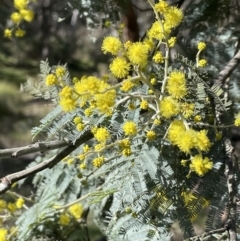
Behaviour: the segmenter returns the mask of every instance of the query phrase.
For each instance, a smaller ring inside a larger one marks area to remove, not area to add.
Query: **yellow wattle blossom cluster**
[[[128,49],[128,57],[130,61],[133,65],[140,65],[138,66],[142,67],[146,66],[147,62],[147,61],[149,50],[148,46],[144,43],[140,42],[134,42]]]
[[[149,105],[147,100],[142,100],[140,104],[140,108],[144,110],[147,110]]]
[[[163,22],[155,21],[151,27],[148,31],[147,34],[150,39],[155,39],[161,41],[167,39],[172,29],[173,28],[177,27],[181,22],[183,18],[183,14],[182,10],[175,7],[169,6],[166,1],[162,0],[161,0],[153,6],[156,11],[160,14],[162,21]],[[176,40],[175,39],[171,39],[170,44],[169,42],[170,47],[174,46]]]
[[[106,129],[108,128],[102,127],[98,128],[94,133],[94,136],[96,140],[100,142],[105,143],[110,136],[110,134],[108,130]]]
[[[135,123],[131,121],[127,121],[123,126],[123,128],[125,135],[132,136],[136,135],[137,133],[137,125]]]
[[[121,151],[124,156],[130,156],[132,154],[131,147],[131,143],[129,139],[124,139],[119,142],[119,146]]]
[[[153,60],[157,63],[164,63],[164,58],[161,52],[159,51],[157,51],[153,57]]]
[[[161,115],[166,118],[170,118],[174,116],[175,116],[180,113],[180,105],[177,100],[170,96],[168,96],[164,98],[163,99],[160,103],[160,105]]]
[[[47,86],[49,86],[56,85],[58,82],[57,76],[53,74],[50,74],[46,76],[46,78],[45,82]]]
[[[171,72],[168,78],[167,84],[166,88],[169,94],[176,99],[181,99],[186,96],[187,92],[186,82],[185,75],[183,72],[178,71],[175,71]]]
[[[98,168],[102,166],[104,162],[104,158],[105,157],[101,156],[96,158],[93,160],[93,166]]]
[[[191,161],[190,167],[191,171],[195,172],[200,176],[201,176],[205,175],[208,171],[212,169],[213,165],[213,164],[207,157],[203,158],[202,157],[201,155],[197,155],[193,157]]]
[[[207,136],[207,131],[205,130],[196,131],[192,129],[186,129],[186,128],[183,122],[179,120],[174,120],[171,124],[169,128],[168,134],[168,138],[171,143],[178,146],[180,150],[186,153],[190,153],[191,149],[195,148],[196,149],[207,152],[211,146],[211,142]]]
[[[130,120],[122,124],[122,128],[126,139],[119,140],[114,144],[119,144],[120,154],[126,156],[132,155],[131,142],[132,138],[135,138],[138,132],[145,133],[145,141],[154,141],[157,137],[155,128],[162,123],[167,130],[165,135],[171,144],[178,147],[183,152],[190,156],[191,164],[189,167],[191,171],[201,175],[211,169],[210,161],[206,165],[206,159],[201,158],[203,167],[199,168],[199,162],[196,162],[193,156],[197,151],[201,157],[203,152],[207,153],[211,147],[211,143],[207,135],[207,130],[199,129],[195,130],[196,122],[201,121],[201,113],[199,113],[198,105],[195,105],[192,87],[188,82],[187,75],[187,71],[173,69],[165,67],[163,75],[151,70],[147,65],[152,65],[154,60],[154,67],[158,64],[164,63],[168,67],[169,55],[169,49],[175,45],[176,41],[176,37],[170,37],[171,31],[181,23],[183,16],[181,9],[171,6],[164,0],[161,0],[157,3],[152,5],[156,16],[156,20],[147,32],[147,37],[141,42],[132,42],[128,41],[124,44],[120,37],[109,36],[104,38],[101,48],[104,54],[110,53],[113,57],[109,66],[109,74],[105,77],[100,78],[93,76],[83,76],[81,79],[73,78],[72,83],[65,83],[66,70],[63,66],[59,66],[47,75],[45,81],[46,85],[59,88],[59,103],[64,111],[72,111],[80,109],[85,116],[84,124],[81,118],[77,116],[73,120],[77,130],[82,131],[89,122],[88,120],[92,117],[104,115],[108,118],[119,111],[118,107],[122,102],[127,101],[129,110],[133,110],[137,108],[153,113],[150,120],[145,122],[137,124]],[[95,142],[90,150],[84,147],[84,153],[78,156],[80,160],[85,162],[80,164],[81,170],[91,165],[86,165],[88,154],[95,155],[92,159],[92,164],[95,167],[100,167],[104,164],[104,160],[103,152],[112,146],[109,142],[111,135],[108,128],[104,126],[91,126]],[[113,85],[107,83],[113,77],[121,79],[121,83]],[[206,48],[206,44],[202,42],[198,44],[199,53]],[[197,64],[199,68],[207,63],[202,60],[197,59]],[[145,85],[146,89],[138,88],[138,83]],[[123,27],[120,27],[120,35]]]
[[[238,113],[235,117],[234,125],[236,126],[240,126],[240,113]]]
[[[134,83],[131,79],[127,79],[122,82],[122,87],[119,89],[122,90],[124,92],[128,92],[129,91],[136,85]]]
[[[21,197],[17,199],[16,203],[16,207],[19,209],[21,209],[23,206],[25,202],[25,200]]]
[[[149,130],[146,135],[148,140],[150,141],[155,140],[157,135],[156,134],[153,130]]]
[[[6,229],[0,228],[0,241],[7,241],[8,239],[7,240],[8,231]]]
[[[71,111],[76,109],[77,105],[77,98],[74,94],[73,88],[69,86],[65,86],[61,91],[59,94],[60,98],[60,104],[63,110],[66,111]]]
[[[87,77],[82,77],[81,80],[75,83],[74,88],[75,91],[78,96],[78,98],[81,102],[81,107],[83,107],[88,103],[90,106],[90,110],[95,110],[107,115],[111,115],[112,111],[112,107],[114,106],[116,97],[116,91],[115,89],[111,89],[111,85],[110,85],[104,81],[94,76],[91,76]]]
[[[117,58],[113,59],[112,63],[110,64],[109,68],[113,75],[117,78],[123,78],[127,76],[128,76],[130,68],[130,63],[128,63],[126,59],[122,57],[115,57]]]
[[[206,43],[204,42],[199,42],[197,46],[198,50],[199,50],[197,54],[197,66],[201,68],[201,67],[205,67],[207,64],[207,60],[205,59],[199,59],[199,56],[202,51],[206,48]]]
[[[198,66],[201,67],[205,67],[207,65],[207,61],[205,59],[201,59],[200,61],[199,59]]]
[[[80,203],[76,203],[78,204],[75,204],[70,207],[69,206],[69,210],[68,208],[70,214],[76,219],[80,219],[83,213],[83,207]]]
[[[29,10],[28,5],[31,1],[32,0],[14,0],[14,6],[16,10],[16,12],[12,13],[10,17],[11,21],[16,25],[14,28],[10,29],[5,29],[4,33],[4,37],[11,38],[13,34],[13,32],[16,37],[22,37],[24,36],[26,32],[23,29],[19,28],[20,23],[24,21],[28,22],[32,22],[34,17],[34,12],[31,10]]]
[[[111,36],[106,37],[103,41],[102,48],[103,53],[105,54],[109,52],[110,53],[113,55],[117,55],[121,48],[123,47],[121,42],[119,38]]]
[[[70,222],[71,221],[70,217],[66,214],[61,214],[59,218],[59,224],[65,226],[67,226]]]
[[[206,43],[202,42],[199,42],[197,46],[199,48],[197,49],[201,51],[204,50],[206,47]]]

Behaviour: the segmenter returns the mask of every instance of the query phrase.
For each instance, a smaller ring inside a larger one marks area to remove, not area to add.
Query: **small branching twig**
[[[17,158],[24,155],[38,152],[38,151],[43,152],[60,148],[72,145],[72,143],[66,140],[55,140],[57,141],[43,142],[38,142],[34,144],[22,147],[12,148],[8,149],[4,149],[0,150],[0,158],[8,157]]]
[[[88,132],[87,132],[83,135],[76,141],[74,145],[69,146],[64,149],[59,153],[53,157],[39,164],[22,171],[11,174],[6,176],[1,179],[0,188],[0,194],[2,194],[9,190],[14,182],[18,181],[31,175],[39,172],[47,168],[51,168],[67,156],[82,144],[89,140],[93,137],[92,133],[90,131]]]
[[[210,232],[206,232],[202,234],[183,240],[185,241],[189,241],[200,240],[205,240],[202,238],[206,238],[209,237],[210,239],[213,234],[222,233],[226,232],[226,228],[219,228],[219,229],[208,231]]]

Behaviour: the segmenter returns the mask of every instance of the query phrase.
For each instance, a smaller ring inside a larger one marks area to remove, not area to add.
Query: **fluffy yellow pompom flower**
[[[109,67],[111,72],[112,72],[113,75],[117,78],[123,78],[127,76],[129,72],[130,68],[130,65],[125,58],[119,57],[118,57],[114,59],[113,60]]]
[[[98,168],[102,166],[104,162],[104,157],[102,156],[100,157],[98,157],[93,160],[93,166],[97,167]]]
[[[201,51],[205,49],[206,47],[206,43],[202,42],[199,42],[197,48],[198,46],[198,50],[202,50]]]
[[[152,141],[152,140],[156,139],[156,134],[153,130],[149,130],[146,135],[148,140]]]
[[[178,71],[174,71],[170,73],[166,87],[167,90],[170,95],[177,99],[180,99],[186,96],[187,92],[186,81],[184,73]]]
[[[106,142],[107,140],[110,136],[110,134],[108,130],[104,127],[99,127],[101,128],[98,128],[94,134],[94,137],[98,140],[96,141],[102,142]]]
[[[120,140],[119,143],[120,148],[124,149],[125,148],[130,148],[131,143],[129,139],[122,139],[124,140]]]
[[[136,42],[131,45],[128,50],[128,55],[129,59],[133,64],[138,65],[142,67],[143,67],[147,64],[148,52],[148,48],[145,44],[140,42]]]
[[[160,105],[161,115],[166,118],[171,118],[173,116],[177,115],[180,111],[180,106],[178,102],[170,96],[167,97],[165,97],[161,102],[160,100]]]
[[[9,38],[13,37],[12,36],[12,30],[8,29],[5,29],[4,32],[4,37]]]
[[[17,208],[15,203],[8,203],[7,207],[10,212],[12,212],[16,211]]]
[[[164,63],[164,59],[162,53],[159,51],[157,51],[153,57],[152,59],[157,63]]]
[[[60,66],[58,66],[55,71],[57,77],[63,77],[65,75],[66,71],[66,69],[64,67]]]
[[[122,155],[127,157],[130,156],[131,156],[132,152],[131,148],[126,148],[122,150]]]
[[[46,76],[45,84],[48,86],[56,85],[58,82],[57,78],[54,74],[50,74]]]
[[[82,131],[84,129],[85,125],[82,123],[80,123],[76,125],[76,128],[78,131]]]
[[[70,214],[75,218],[78,219],[80,219],[83,213],[83,206],[80,204],[76,204],[72,205],[69,209]]]
[[[166,13],[169,8],[169,6],[164,0],[160,0],[159,3],[155,4],[154,8],[160,13],[162,13],[160,14]]]
[[[87,168],[86,163],[81,163],[79,166],[80,169],[86,169]]]
[[[183,18],[183,14],[182,10],[177,8],[178,7],[173,7],[169,8],[167,12],[164,14],[165,22],[166,20],[166,25],[171,26],[169,27],[173,28],[179,25]]]
[[[171,49],[172,46],[173,48],[175,44],[177,40],[177,38],[176,37],[172,37],[168,40],[168,44]]]
[[[73,120],[74,124],[77,124],[75,125],[82,123],[82,118],[78,116],[76,116]]]
[[[200,176],[201,176],[205,175],[208,171],[212,169],[213,165],[213,163],[209,160],[210,159],[206,157],[203,159],[201,155],[197,155],[193,157],[191,161],[190,167],[191,171],[195,172],[196,173]]]
[[[7,230],[6,229],[0,228],[0,240],[3,241],[7,241],[8,240],[7,237]]]
[[[166,25],[166,23],[161,23],[163,24],[163,28],[158,21],[155,21],[149,30],[148,30],[147,34],[150,39],[156,39],[160,41],[166,38],[166,36],[168,36],[171,30],[170,26]]]
[[[123,126],[123,128],[125,135],[133,136],[137,134],[137,127],[135,123],[131,121],[127,121]]]
[[[15,31],[15,36],[18,37],[23,37],[26,33],[27,32],[19,28]]]
[[[191,103],[181,103],[181,112],[185,118],[189,118],[190,117],[194,114],[195,104]]]
[[[21,197],[17,199],[16,203],[16,207],[19,209],[21,209],[23,206],[25,202],[25,200]]]
[[[84,145],[83,148],[84,153],[88,152],[89,150],[90,152],[91,147],[90,149],[89,145]]]
[[[59,94],[60,96],[60,105],[64,111],[71,111],[75,109],[76,109],[77,105],[77,102],[75,98],[74,97],[73,89],[71,87],[67,86],[65,86],[61,91]]]
[[[117,38],[112,36],[110,36],[106,37],[103,41],[103,43],[101,48],[104,54],[106,54],[108,52],[114,55],[118,55],[117,54],[121,48],[122,46],[122,45],[121,41]]]
[[[146,100],[142,100],[142,102],[140,104],[140,108],[144,110],[148,109],[148,101]]]
[[[174,145],[176,145],[178,140],[178,137],[181,136],[182,133],[186,130],[184,125],[182,121],[178,120],[174,120],[171,124],[168,131],[168,136],[167,136],[169,141]]]
[[[197,136],[196,136],[197,138],[196,147],[200,149],[202,151],[208,151],[211,146],[211,143],[208,137],[207,136],[207,130],[202,130],[198,132],[197,131]]]
[[[24,9],[26,9],[28,2],[28,0],[14,0],[14,7],[19,10]]]
[[[205,67],[207,65],[207,61],[205,59],[201,59],[200,61],[199,59],[198,66],[201,67]]]
[[[123,81],[122,84],[121,88],[119,89],[125,92],[127,92],[131,90],[134,86],[134,84],[132,80],[128,79],[127,79]]]
[[[196,135],[197,135],[195,131],[191,129],[188,130],[183,132],[177,136],[176,143],[179,148],[182,152],[189,153],[191,149],[195,147],[196,139]]]
[[[22,15],[20,13],[16,12],[12,13],[10,17],[12,21],[16,24],[19,24],[22,20]]]
[[[34,17],[34,12],[30,10],[29,10],[24,9],[20,10],[21,15],[24,20],[28,22],[32,22],[32,21]]]
[[[59,224],[65,226],[67,226],[70,222],[71,220],[69,216],[65,214],[61,214],[59,218]]]
[[[240,113],[238,113],[235,117],[234,125],[236,126],[240,126]]]

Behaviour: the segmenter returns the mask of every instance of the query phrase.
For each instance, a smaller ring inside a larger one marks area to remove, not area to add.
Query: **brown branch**
[[[224,233],[226,230],[226,228],[218,228],[220,229],[212,230],[210,231],[196,236],[183,240],[186,241],[200,240],[201,239],[202,240],[201,238],[206,238],[207,237],[213,235],[211,234]],[[200,239],[198,239],[196,238],[200,238]]]
[[[22,171],[11,174],[6,176],[1,179],[0,186],[0,194],[4,193],[11,188],[12,184],[17,181],[22,179],[39,172],[47,168],[51,168],[72,152],[78,147],[82,144],[89,140],[93,137],[92,133],[90,132],[91,131],[87,132],[78,139],[76,140],[75,144],[67,147],[53,157],[39,164]]]
[[[214,83],[220,85],[218,86],[222,86],[227,78],[230,77],[230,76],[239,64],[240,62],[240,50],[238,50],[238,51],[235,55],[224,68],[214,80]]]
[[[34,144],[22,147],[13,148],[7,149],[0,149],[0,158],[8,157],[17,158],[24,155],[32,153],[39,152],[37,151],[43,152],[64,147],[71,145],[72,145],[72,143],[66,140],[56,140],[58,141],[42,142],[38,142]]]
[[[228,209],[229,207],[228,219],[226,223],[225,222],[225,227],[228,231],[229,235],[229,240],[232,241],[236,241],[237,239],[236,231],[237,203],[236,204],[237,196],[237,190],[235,176],[235,171],[234,173],[236,162],[234,152],[230,139],[226,139],[224,143],[225,147],[226,156],[225,167],[225,173],[227,181],[227,185],[229,198]]]

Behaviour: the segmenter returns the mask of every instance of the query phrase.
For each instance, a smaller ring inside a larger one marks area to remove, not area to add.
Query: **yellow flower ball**
[[[112,72],[113,75],[117,78],[122,78],[126,77],[129,73],[130,67],[130,65],[125,58],[120,57],[116,57],[112,62],[109,67],[111,72]]]
[[[112,36],[107,36],[109,37],[106,37],[103,41],[102,47],[101,47],[104,54],[106,54],[108,52],[114,55],[118,55],[117,54],[121,48],[122,46],[122,45],[121,41],[117,38]]]
[[[125,133],[125,135],[133,136],[137,134],[137,127],[135,123],[131,121],[127,121],[123,126],[123,129]]]

